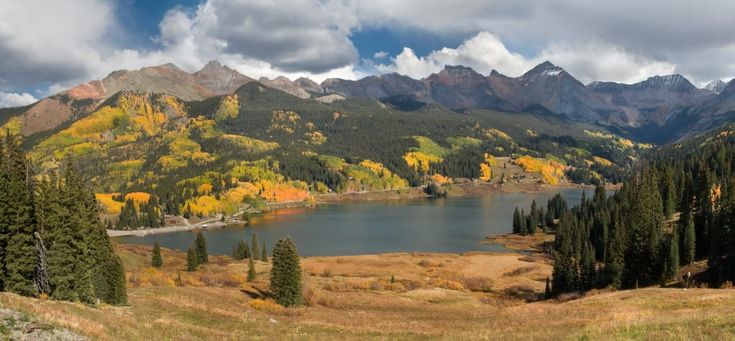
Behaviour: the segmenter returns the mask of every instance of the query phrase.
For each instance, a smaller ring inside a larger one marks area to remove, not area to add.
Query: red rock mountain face
[[[239,87],[255,80],[215,61],[211,61],[197,72],[189,73],[172,64],[166,64],[132,71],[122,70],[113,72],[101,80],[94,80],[74,87],[55,95],[43,99],[31,106],[19,116],[21,121],[21,132],[25,137],[54,129],[64,123],[83,117],[88,114],[106,99],[121,91],[132,91],[169,94],[186,101],[203,100],[214,96],[234,93]],[[279,77],[273,80],[265,79],[259,80],[265,85],[302,98],[310,98],[310,93],[297,84],[284,77]],[[298,83],[308,87],[313,93],[318,84],[303,77]]]
[[[169,94],[186,101],[201,100],[219,95],[231,94],[241,86],[255,80],[215,61],[211,61],[200,70],[193,73],[188,73],[171,64],[143,68],[135,71],[115,71],[102,80],[85,83],[63,92],[76,99],[92,99],[96,100],[105,99],[120,91],[134,91]],[[310,98],[309,92],[317,92],[318,84],[306,78],[300,78],[298,84],[282,76],[273,79],[263,78],[257,80],[265,86],[280,90],[301,98]]]
[[[148,67],[133,71],[115,71],[103,79],[89,82],[70,89],[62,93],[77,99],[84,99],[103,100],[120,91],[135,91],[170,94],[187,101],[202,100],[214,96],[232,93],[239,87],[254,80],[214,61],[209,63],[202,69],[194,73],[185,72],[171,63],[153,67]]]

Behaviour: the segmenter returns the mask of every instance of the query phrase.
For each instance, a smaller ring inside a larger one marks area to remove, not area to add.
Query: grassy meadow
[[[0,305],[30,314],[45,322],[100,340],[197,340],[206,339],[229,340],[256,339],[333,340],[356,339],[448,339],[452,340],[509,339],[543,340],[560,339],[614,340],[623,339],[661,340],[722,339],[735,338],[735,291],[723,289],[671,289],[649,288],[631,291],[593,292],[579,298],[543,301],[535,301],[543,293],[546,278],[552,269],[546,257],[515,254],[468,253],[464,254],[394,254],[306,258],[302,260],[306,306],[294,309],[285,309],[268,300],[250,298],[244,291],[268,287],[269,263],[256,261],[257,277],[253,283],[246,282],[246,263],[221,256],[210,256],[210,262],[193,273],[185,272],[185,254],[162,249],[164,265],[160,270],[149,267],[150,247],[122,245],[117,248],[128,270],[129,305],[124,307],[102,306],[92,307],[81,304],[28,298],[6,293],[0,293]]]

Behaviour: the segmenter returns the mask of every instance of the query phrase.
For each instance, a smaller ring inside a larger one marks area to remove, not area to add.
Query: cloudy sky
[[[732,30],[735,1],[689,0],[648,1],[528,0],[275,0],[0,0],[0,107],[22,105],[80,82],[101,78],[116,69],[132,69],[171,62],[188,71],[195,71],[211,60],[218,60],[251,77],[285,75],[290,78],[307,76],[319,81],[330,77],[357,78],[376,73],[396,72],[420,78],[442,69],[445,64],[463,64],[487,75],[493,69],[510,76],[517,76],[546,59],[562,67],[583,82],[602,80],[632,83],[657,74],[681,73],[700,86],[715,79],[730,80],[735,74],[735,35]]]

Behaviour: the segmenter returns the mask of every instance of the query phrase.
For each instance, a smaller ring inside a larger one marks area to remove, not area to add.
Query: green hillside
[[[326,104],[314,99],[302,99],[254,82],[241,87],[233,94],[188,103],[169,95],[126,92],[116,94],[87,116],[43,135],[28,136],[25,142],[35,166],[41,171],[55,170],[67,161],[74,163],[96,188],[99,199],[110,215],[118,214],[128,200],[139,206],[154,197],[164,213],[206,215],[235,212],[242,202],[262,199],[273,202],[306,200],[315,193],[393,189],[424,184],[435,174],[456,178],[478,178],[496,182],[502,174],[487,174],[495,157],[509,156],[527,161],[522,165],[527,171],[545,173],[544,167],[559,170],[554,177],[584,183],[617,182],[647,147],[583,124],[573,123],[560,116],[478,110],[460,113],[432,104],[410,112],[397,110],[377,101],[349,99]],[[543,181],[558,182],[544,174]],[[11,118],[6,123],[6,129],[15,121]]]

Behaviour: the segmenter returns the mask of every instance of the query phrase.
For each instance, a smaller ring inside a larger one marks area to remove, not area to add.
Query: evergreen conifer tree
[[[686,217],[679,218],[684,222],[683,228],[682,253],[682,263],[687,265],[693,263],[695,259],[696,249],[696,233],[695,229],[693,216],[691,214],[687,214]]]
[[[520,217],[520,213],[518,209],[518,207],[516,207],[513,214],[512,227],[512,232],[515,234],[520,234],[521,232]]]
[[[236,245],[234,249],[233,250],[233,259],[238,260],[243,260],[246,258],[250,258],[248,257],[249,251],[249,247],[245,241],[244,240],[240,240]]]
[[[655,173],[651,170],[644,170],[630,198],[631,210],[628,214],[628,223],[630,229],[626,246],[624,282],[628,287],[632,287],[636,284],[656,283],[661,277],[660,240],[663,229],[663,222],[664,218],[660,194],[658,187]]]
[[[163,263],[161,254],[160,245],[158,241],[156,241],[153,246],[151,264],[153,267],[158,268],[162,267]]]
[[[622,284],[622,277],[624,266],[625,239],[622,228],[617,224],[610,240],[610,245],[606,254],[606,260],[605,273],[608,283],[614,288],[620,288]]]
[[[202,264],[206,264],[208,261],[208,256],[206,244],[206,241],[201,231],[200,230],[197,234],[195,242],[195,249],[197,260],[198,265]]]
[[[10,218],[8,210],[9,203],[8,202],[10,194],[8,191],[9,189],[9,185],[6,161],[5,142],[1,135],[0,138],[0,290],[4,290],[4,286],[6,275],[5,263],[6,263],[7,244],[9,236],[8,233],[8,227],[10,223]]]
[[[263,242],[262,245],[262,251],[261,260],[265,262],[268,262],[268,256],[265,242]]]
[[[10,135],[5,142],[5,152],[3,164],[7,178],[7,195],[5,211],[6,229],[5,260],[5,267],[4,290],[27,296],[36,294],[36,289],[34,283],[34,277],[36,269],[36,252],[34,238],[36,227],[35,214],[33,198],[33,178],[25,155],[14,138]]]
[[[76,245],[75,250],[75,259],[74,278],[75,290],[79,299],[88,304],[96,303],[98,293],[95,289],[95,284],[104,291],[108,289],[104,274],[100,270],[106,259],[109,255],[102,242],[105,241],[109,242],[99,220],[96,209],[96,200],[91,192],[86,191],[82,180],[71,165],[67,164],[64,172],[62,188],[62,201],[69,210],[69,220]],[[100,292],[100,296],[104,296],[104,293]]]
[[[667,255],[666,256],[665,265],[663,279],[666,280],[671,279],[675,277],[678,271],[679,267],[679,248],[678,233],[675,228],[673,232],[668,239]]]
[[[526,230],[527,234],[535,234],[537,228],[538,222],[537,217],[539,212],[534,209],[536,208],[532,208],[532,212],[529,215],[527,219],[527,223]]]
[[[661,180],[661,195],[662,199],[663,209],[664,216],[668,219],[672,217],[676,208],[677,197],[677,193],[675,187],[672,171],[668,168],[664,171],[664,175]]]
[[[187,271],[192,272],[196,271],[198,266],[198,260],[196,252],[194,248],[190,247],[187,251]]]
[[[248,282],[252,282],[255,279],[256,275],[254,262],[252,257],[250,258],[248,258],[248,267],[247,280]]]
[[[291,238],[277,241],[273,250],[273,254],[271,276],[271,290],[276,301],[280,304],[287,307],[292,306],[301,305],[303,301],[303,291],[301,279],[301,269],[299,257],[295,246]]]
[[[519,220],[520,234],[522,235],[526,235],[528,231],[526,217],[524,210],[522,209],[519,215]]]
[[[111,282],[109,294],[105,301],[109,304],[118,305],[122,305],[127,304],[127,293],[126,289],[127,285],[126,280],[125,271],[122,260],[115,254],[109,262],[106,273],[109,274],[109,279]]]
[[[254,232],[251,236],[251,246],[252,244],[251,257],[255,259],[253,260],[258,260],[261,254],[260,252],[258,239],[256,234]]]

